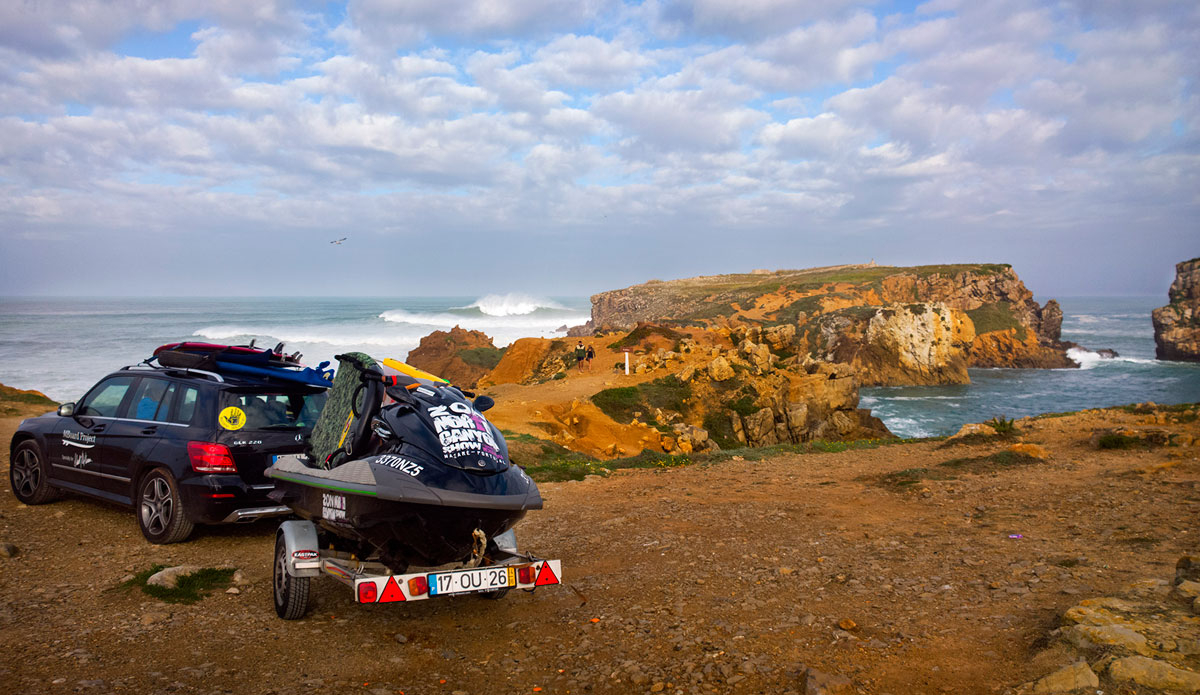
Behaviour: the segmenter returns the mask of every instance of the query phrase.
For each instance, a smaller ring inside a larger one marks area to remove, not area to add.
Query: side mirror
[[[486,395],[479,395],[474,399],[473,404],[476,410],[482,413],[483,412],[491,408],[495,405],[494,399]]]
[[[59,406],[57,410],[58,417],[73,417],[75,413],[75,403],[64,403]]]

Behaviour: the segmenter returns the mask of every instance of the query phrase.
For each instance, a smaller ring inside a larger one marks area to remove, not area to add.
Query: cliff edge
[[[1176,264],[1176,277],[1169,290],[1169,304],[1154,310],[1152,314],[1157,360],[1200,361],[1200,257]]]
[[[1067,368],[1079,366],[1065,355],[1069,344],[1060,341],[1062,310],[1054,299],[1041,306],[1008,264],[974,264],[891,267],[867,264],[656,281],[592,296],[592,330],[627,330],[645,320],[676,326],[725,327],[735,331],[756,328],[771,335],[773,348],[782,353],[804,354],[818,360],[854,366],[861,385],[895,385],[968,383],[967,367]]]

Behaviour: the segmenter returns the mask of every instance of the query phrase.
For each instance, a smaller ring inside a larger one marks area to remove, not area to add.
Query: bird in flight
[[[330,244],[336,245],[340,245],[348,239],[348,237],[342,237],[342,238],[331,241]]]

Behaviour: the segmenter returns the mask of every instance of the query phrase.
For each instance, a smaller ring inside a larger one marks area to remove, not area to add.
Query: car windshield
[[[327,399],[325,390],[307,392],[265,388],[251,390],[226,391],[223,396],[221,406],[221,417],[245,418],[243,427],[248,430],[296,429],[312,429]]]

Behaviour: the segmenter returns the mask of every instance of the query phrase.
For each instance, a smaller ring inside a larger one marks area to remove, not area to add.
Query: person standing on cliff
[[[574,355],[577,361],[577,370],[582,372],[585,358],[586,358],[586,350],[581,340],[579,340],[574,350]]]
[[[592,369],[592,364],[595,357],[595,352],[593,346],[588,345],[586,349],[586,356],[587,370],[590,372]]]

